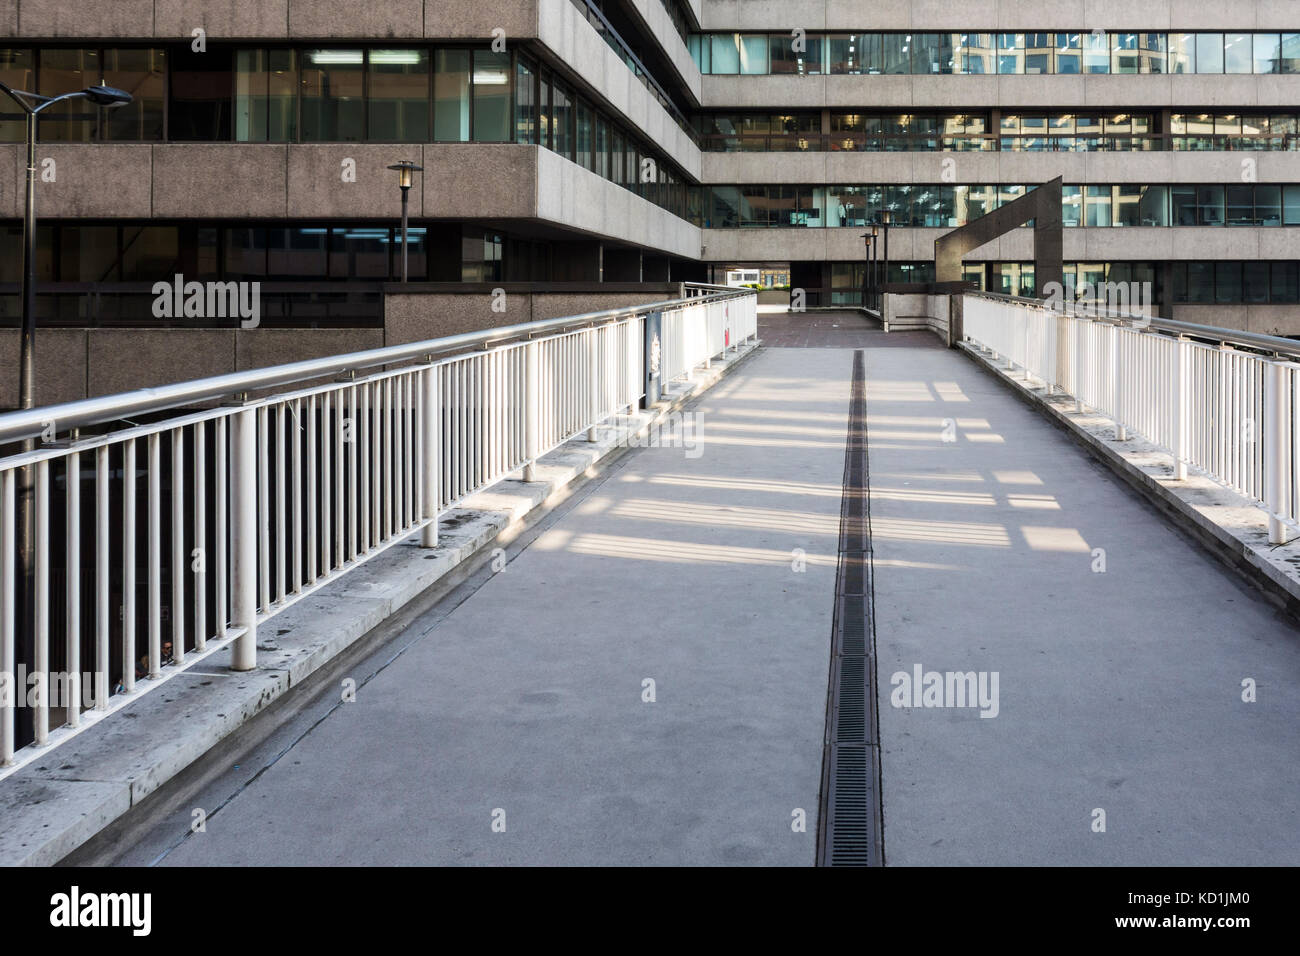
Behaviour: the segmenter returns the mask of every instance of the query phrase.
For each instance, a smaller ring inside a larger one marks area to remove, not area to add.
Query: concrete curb
[[[1300,614],[1300,538],[1283,545],[1269,544],[1266,512],[1242,496],[1193,471],[1185,481],[1174,481],[1172,456],[1139,436],[1116,441],[1114,421],[1094,411],[1078,412],[1075,398],[1059,393],[1048,396],[1046,387],[1027,381],[1022,374],[995,363],[990,354],[965,341],[959,347],[983,369],[1059,427],[1171,519],[1179,529],[1189,534],[1259,589],[1275,603],[1294,614]]]
[[[206,754],[243,725],[457,569],[554,504],[556,495],[635,445],[630,442],[707,390],[758,351],[758,342],[678,384],[652,409],[617,418],[601,428],[596,443],[577,437],[539,460],[535,483],[512,478],[474,496],[441,518],[437,549],[421,549],[415,534],[269,620],[259,628],[258,669],[242,673],[230,671],[228,649],[193,665],[161,687],[106,717],[103,721],[0,780],[0,866],[52,865],[74,851]]]

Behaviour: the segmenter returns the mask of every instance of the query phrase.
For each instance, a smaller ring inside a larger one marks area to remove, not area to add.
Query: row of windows
[[[717,33],[693,35],[687,45],[701,73],[718,75],[819,74],[1145,74],[1160,73],[1244,74],[1300,73],[1300,32],[1176,33],[1154,32],[938,33],[808,33],[797,29],[786,33]]]
[[[12,87],[52,95],[101,83],[124,88],[136,98],[130,106],[104,111],[77,99],[43,114],[40,133],[43,142],[131,141],[342,142],[424,143],[429,142],[511,142],[540,144],[680,215],[686,210],[681,178],[660,155],[573,89],[516,52],[464,47],[385,49],[363,48],[211,48],[201,55],[178,47],[134,50],[76,48],[0,50],[0,80]],[[21,142],[25,136],[22,117],[14,110],[0,113],[0,141]]]
[[[320,224],[222,224],[218,225],[41,223],[37,233],[37,278],[40,283],[150,283],[182,274],[188,280],[353,281],[391,281],[400,277],[400,229],[385,223],[359,223],[343,226]],[[439,227],[413,226],[408,229],[409,276],[415,280],[480,282],[501,280],[502,234],[455,223]],[[20,282],[21,226],[14,224],[0,225],[0,285]]]
[[[925,185],[774,186],[766,185],[700,187],[701,196],[691,204],[692,221],[705,228],[761,227],[857,227],[882,222],[885,211],[896,226],[943,228],[959,227],[1025,194],[1024,185]],[[1063,224],[1068,227],[1261,226],[1300,226],[1300,185],[1256,184],[1220,185],[1125,185],[1067,185],[1063,187]]]
[[[696,118],[704,150],[722,152],[779,151],[996,151],[1201,150],[1300,150],[1300,115],[1294,112],[1258,114],[1172,113],[1167,133],[1156,132],[1159,117],[1151,113],[1078,114],[1067,112],[1004,113],[998,118],[996,132],[989,112],[938,113],[852,112],[830,111],[797,112],[704,113]]]
[[[1064,263],[1063,284],[1071,297],[1085,282],[1094,288],[1102,283],[1150,283],[1157,303],[1168,301],[1192,304],[1300,304],[1300,261],[1183,261],[1168,263],[1167,288],[1162,286],[1156,262]],[[1034,263],[997,262],[964,264],[963,279],[977,284],[980,289],[1004,294],[1030,296],[1036,295]],[[851,305],[860,302],[864,267],[861,262],[831,263],[831,305]],[[929,282],[934,280],[933,262],[890,262],[888,282]]]

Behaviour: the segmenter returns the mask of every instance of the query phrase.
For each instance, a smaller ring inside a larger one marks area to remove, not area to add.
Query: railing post
[[[1073,375],[1072,392],[1076,401],[1076,413],[1085,413],[1085,403],[1082,396],[1084,388],[1085,365],[1083,357],[1083,344],[1086,338],[1084,319],[1076,316],[1073,320],[1074,333],[1072,344],[1072,361]]]
[[[535,462],[539,447],[540,362],[539,343],[531,340],[525,347],[525,367],[523,399],[525,405],[524,424],[525,431],[524,442],[525,463],[523,477],[524,482],[532,482],[536,480]]]
[[[238,672],[256,668],[257,572],[258,568],[257,447],[257,417],[254,409],[246,408],[231,415],[230,439],[231,557],[231,625],[245,630],[232,646],[231,667]],[[316,421],[308,420],[307,428],[318,427]]]
[[[424,426],[423,440],[422,485],[423,518],[428,522],[423,528],[421,536],[421,547],[434,548],[438,542],[438,522],[440,495],[439,484],[441,461],[439,379],[440,367],[435,365],[425,369],[421,379],[422,418]]]
[[[1179,335],[1175,341],[1175,364],[1176,382],[1174,416],[1174,479],[1181,481],[1188,477],[1187,463],[1190,416],[1190,378],[1189,369],[1190,349],[1187,339]]]
[[[587,442],[596,442],[598,438],[596,418],[600,411],[600,379],[601,339],[600,328],[593,327],[588,331],[587,360],[588,374],[590,378],[589,396],[591,412],[586,438]]]
[[[1121,419],[1122,410],[1125,406],[1126,393],[1119,355],[1122,338],[1121,328],[1117,325],[1109,325],[1110,355],[1110,393],[1111,415],[1115,423],[1115,441],[1127,441],[1126,429]]]
[[[1287,527],[1280,518],[1289,511],[1288,505],[1291,495],[1288,466],[1291,458],[1291,442],[1292,438],[1290,396],[1288,385],[1288,365],[1281,361],[1268,361],[1265,365],[1264,388],[1264,495],[1268,516],[1268,535],[1270,544],[1284,544],[1287,540]]]

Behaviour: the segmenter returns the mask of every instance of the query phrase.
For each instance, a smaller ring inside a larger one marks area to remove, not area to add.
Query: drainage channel
[[[884,863],[874,628],[864,350],[855,350],[843,485],[829,686],[822,772],[817,860],[818,866],[880,866]]]

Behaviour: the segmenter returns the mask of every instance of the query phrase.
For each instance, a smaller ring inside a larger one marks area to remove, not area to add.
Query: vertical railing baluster
[[[259,610],[268,610],[271,602],[270,576],[269,435],[269,406],[263,405],[256,409],[255,417],[257,432],[256,442],[257,456],[256,484],[257,520],[256,536],[257,544],[257,600]]]
[[[16,611],[15,605],[18,596],[16,568],[15,472],[12,468],[0,472],[0,673],[10,676],[4,687],[0,687],[0,766],[12,765],[15,750],[16,736],[16,707],[19,690],[15,679]]]
[[[274,412],[275,440],[275,600],[281,603],[285,601],[288,593],[287,576],[288,546],[286,512],[287,508],[286,431],[290,424],[288,420],[288,402],[276,404]]]
[[[208,507],[207,497],[206,452],[207,438],[206,423],[200,422],[194,426],[194,447],[193,536],[194,552],[198,563],[193,565],[194,599],[193,617],[195,649],[199,652],[206,651],[207,627],[207,598],[208,562],[206,530]]]
[[[185,654],[185,581],[187,564],[184,544],[184,427],[171,430],[171,458],[172,486],[170,496],[171,510],[171,607],[173,660],[178,664],[184,663]]]
[[[135,690],[136,650],[136,598],[137,590],[136,557],[137,512],[136,439],[127,439],[123,446],[123,552],[122,623],[122,671],[123,689],[127,694]]]
[[[66,695],[66,722],[70,728],[80,727],[80,712],[82,700],[81,677],[81,624],[80,587],[81,557],[80,538],[81,532],[80,509],[80,453],[73,451],[66,456],[65,465],[65,528],[66,546],[65,565],[66,629],[65,633],[66,647],[65,680],[60,682],[60,688]]]
[[[110,446],[106,444],[96,449],[96,493],[95,624],[96,647],[95,658],[95,710],[106,711],[110,690],[110,613],[109,598],[111,593],[109,556],[110,538]]]
[[[37,463],[35,471],[35,609],[34,622],[35,626],[34,671],[33,676],[36,703],[34,717],[35,743],[39,746],[47,743],[49,734],[49,672],[50,660],[49,637],[49,522],[50,516],[49,463],[47,458]]]
[[[307,453],[307,491],[306,520],[307,524],[306,563],[306,584],[309,586],[315,583],[318,575],[318,525],[319,527],[317,484],[318,471],[317,448],[317,436],[319,429],[316,398],[314,394],[309,396],[303,426],[306,430]]]
[[[215,421],[214,436],[215,519],[214,524],[214,633],[219,638],[224,638],[229,620],[229,522],[228,417],[222,416]]]
[[[231,655],[231,668],[236,671],[247,671],[256,668],[257,582],[258,467],[257,418],[254,409],[242,409],[231,416],[230,472],[232,543],[231,582],[231,624],[237,628],[243,628],[243,632],[234,642]]]
[[[147,557],[148,617],[148,678],[154,679],[160,676],[161,657],[161,492],[160,435],[156,432],[149,435],[146,442],[147,462],[148,553]]]

